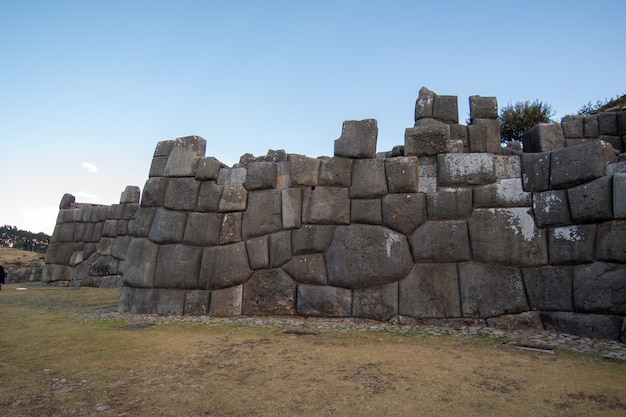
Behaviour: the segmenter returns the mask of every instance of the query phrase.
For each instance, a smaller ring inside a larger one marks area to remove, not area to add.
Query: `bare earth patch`
[[[15,291],[16,285],[6,285],[0,296],[0,415],[13,416],[353,416],[461,415],[466,416],[622,416],[626,414],[626,362],[560,351],[556,355],[506,348],[498,339],[401,334],[393,331],[359,332],[226,324],[170,322],[140,323],[121,320],[97,320],[85,312],[114,308],[120,290],[84,288],[43,288],[29,285],[26,291]]]

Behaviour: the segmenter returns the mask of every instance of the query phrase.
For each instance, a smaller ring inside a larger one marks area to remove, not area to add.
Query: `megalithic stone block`
[[[341,137],[334,141],[334,155],[338,157],[342,157],[358,159],[376,158],[376,149],[378,130],[376,119],[366,119],[361,121],[344,121],[342,129]]]
[[[522,138],[524,151],[529,153],[544,152],[564,148],[566,143],[562,127],[560,123],[540,123],[523,134]]]
[[[204,157],[206,149],[206,140],[198,136],[190,136],[179,138],[174,141],[173,147],[170,151],[164,173],[165,176],[174,177],[195,177],[200,158]]]
[[[458,114],[458,100],[457,96],[448,96],[436,95],[434,99],[433,110],[433,118],[437,120],[448,124],[455,123],[459,123]]]
[[[419,91],[418,97],[416,101],[414,121],[418,122],[417,121],[424,118],[433,118],[433,113],[434,99],[436,95],[434,92],[423,86]]]
[[[452,151],[452,143],[450,137],[450,127],[447,125],[442,125],[438,126],[421,126],[405,129],[405,156],[424,156],[435,155],[443,153],[447,153]]]
[[[497,97],[482,97],[478,95],[469,97],[470,115],[470,119],[472,120],[477,118],[482,119],[498,119],[498,112]]]
[[[550,187],[554,189],[567,188],[590,181],[605,175],[607,165],[615,161],[616,157],[612,148],[608,143],[601,141],[594,141],[557,150],[551,153],[550,172]]]

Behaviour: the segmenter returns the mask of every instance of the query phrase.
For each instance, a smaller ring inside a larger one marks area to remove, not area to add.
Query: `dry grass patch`
[[[555,355],[504,349],[497,340],[447,337],[409,336],[393,332],[349,332],[323,331],[316,334],[304,328],[258,327],[219,324],[163,323],[152,326],[135,326],[129,321],[94,320],[84,315],[85,311],[114,307],[119,290],[84,288],[42,288],[31,286],[25,291],[15,291],[16,285],[9,285],[0,294],[0,408],[6,416],[354,416],[460,415],[467,416],[623,416],[626,412],[626,363],[560,351]]]
[[[35,262],[44,263],[45,254],[0,246],[0,265],[2,265],[7,273],[9,268],[19,269],[28,267],[31,262]]]

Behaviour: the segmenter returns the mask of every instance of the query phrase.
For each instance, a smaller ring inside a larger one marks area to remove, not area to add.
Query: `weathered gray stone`
[[[299,229],[292,231],[292,249],[293,255],[298,255],[314,253],[324,253],[329,247],[333,238],[335,226],[325,225],[311,225],[305,224]]]
[[[598,141],[594,141],[578,145],[569,147],[552,152],[550,167],[550,187],[554,189],[570,187],[587,182],[605,175],[607,165],[615,161],[615,156],[611,146],[604,142]]]
[[[446,123],[437,120],[433,118],[423,118],[414,122],[414,127],[431,127],[446,126]]]
[[[219,244],[220,234],[222,219],[222,215],[217,213],[209,213],[191,212],[188,216],[182,243],[189,245],[202,246],[211,246]]]
[[[164,205],[166,192],[170,179],[162,177],[154,177],[147,180],[144,186],[144,190],[141,199],[141,205],[144,207],[161,207]]]
[[[479,262],[518,266],[533,266],[544,265],[548,263],[546,236],[545,231],[535,227],[534,219],[527,208],[493,208],[489,209],[474,209],[468,221],[469,237],[471,244],[472,259]]]
[[[554,228],[549,230],[548,235],[549,260],[552,265],[584,263],[594,261],[594,256],[596,236],[596,224],[591,225],[573,225]]]
[[[461,305],[459,295],[459,287],[456,264],[445,263],[427,264],[418,263],[412,268],[407,277],[399,282],[399,315],[418,318],[461,317]]]
[[[619,340],[622,327],[623,318],[618,316],[564,312],[546,312],[541,314],[541,318],[547,330],[554,332],[571,334],[586,337],[598,339]]]
[[[617,112],[600,112],[597,114],[598,120],[598,131],[599,135],[617,135],[618,131],[617,120]]]
[[[159,246],[144,238],[133,238],[129,244],[127,256],[127,264],[124,273],[124,279],[127,285],[131,287],[153,287],[158,254],[159,250]]]
[[[257,237],[246,241],[246,246],[249,260],[249,264],[252,269],[260,269],[269,267],[269,257],[268,236],[266,235],[261,237]]]
[[[382,224],[382,207],[380,199],[355,199],[351,201],[351,223],[380,224]]]
[[[209,308],[211,295],[211,291],[201,290],[187,290],[185,293],[184,306],[183,315],[196,316],[205,316],[209,314]]]
[[[166,192],[164,203],[164,207],[172,210],[191,211],[195,210],[201,183],[193,178],[174,178],[169,181]]]
[[[192,289],[198,287],[198,277],[200,269],[200,262],[202,255],[202,248],[199,247],[178,244],[174,245],[160,245],[156,266],[154,286],[158,288],[169,288]]]
[[[400,232],[408,236],[418,227],[424,223],[427,219],[426,198],[424,193],[409,193],[407,194],[389,194],[382,199],[382,208],[383,224],[392,229]]]
[[[550,190],[543,192],[538,192],[533,194],[533,208],[536,222],[538,227],[554,226],[567,225],[572,223],[567,194],[567,190]]]
[[[454,186],[477,185],[487,184],[495,182],[495,171],[493,155],[486,153],[474,153],[472,154],[443,154],[437,155],[437,164],[438,182],[440,186]]]
[[[540,123],[529,130],[522,135],[523,147],[525,152],[531,153],[552,151],[566,147],[565,146],[565,137],[560,123]]]
[[[482,97],[478,95],[474,95],[469,97],[470,119],[480,118],[487,119],[498,119],[498,112],[497,97]]]
[[[621,136],[622,136],[626,135],[626,111],[621,111],[617,113],[617,130],[618,128],[617,134]]]
[[[508,179],[502,179],[498,180],[494,183],[473,188],[473,203],[474,207],[531,207],[532,194],[523,190],[522,183],[520,178],[512,178]]]
[[[217,182],[218,185],[227,185],[242,184],[246,181],[247,175],[247,168],[242,166],[230,168],[226,167],[222,167],[219,172]]]
[[[150,228],[155,214],[157,209],[153,207],[139,207],[133,219],[129,221],[129,232],[132,236],[137,237],[148,237]],[[88,241],[96,241],[100,239],[93,240],[95,235],[93,233],[96,230],[94,226],[92,232],[92,238]]]
[[[626,221],[619,220],[603,223],[598,225],[596,243],[596,259],[604,261],[610,261],[622,263],[626,263]]]
[[[405,156],[419,156],[436,155],[442,153],[447,153],[452,151],[452,143],[450,137],[450,129],[448,125],[439,125],[435,126],[419,126],[405,129]]]
[[[238,285],[232,287],[211,291],[211,296],[209,312],[209,316],[237,316],[242,314],[243,294],[243,285]]]
[[[359,317],[382,321],[386,321],[391,319],[398,314],[398,282],[394,282],[389,284],[370,288],[356,289],[352,291],[352,316]]]
[[[199,159],[198,167],[196,174],[196,180],[203,181],[215,181],[219,178],[219,174],[220,170],[224,165],[214,157],[203,157]]]
[[[458,266],[462,312],[464,317],[479,317],[483,318],[528,311],[528,304],[525,293],[524,286],[520,270],[516,268],[474,263],[463,263]]]
[[[503,315],[501,316],[488,318],[486,321],[488,326],[502,330],[509,331],[536,330],[545,330],[539,312],[528,311],[515,314]]]
[[[135,288],[133,292],[133,300],[131,304],[130,313],[133,314],[152,314],[156,313],[159,291],[158,289],[148,288],[149,289],[139,288]]]
[[[163,208],[158,208],[155,214],[149,234],[149,239],[156,243],[178,243],[182,242],[187,217],[187,213],[178,211],[174,211]]]
[[[305,316],[334,317],[347,317],[351,315],[352,305],[352,291],[348,289],[334,287],[314,285],[300,284],[297,289],[297,310],[298,314]]]
[[[206,145],[206,140],[197,136],[190,136],[176,139],[168,158],[165,170],[165,176],[174,177],[195,177],[199,161],[199,159],[205,155]]]
[[[283,231],[269,235],[268,243],[270,267],[278,267],[283,265],[292,258],[291,241],[291,231]]]
[[[617,173],[613,175],[613,188],[612,192],[613,198],[613,211],[614,219],[626,219],[626,173]]]
[[[428,218],[433,220],[456,219],[464,218],[468,217],[472,209],[472,188],[450,188],[448,189],[440,189],[437,193],[427,193],[427,204]]]
[[[397,157],[395,158],[389,158],[385,160],[385,169],[387,180],[388,189],[389,193],[409,193],[418,192],[419,188],[419,170],[418,159],[414,157]]]
[[[465,153],[469,152],[469,148],[468,129],[466,125],[458,124],[450,124],[450,139],[452,143],[458,142],[460,141],[462,143],[463,149],[457,151]]]
[[[303,191],[303,209],[302,214],[304,223],[313,224],[350,224],[350,201],[347,188],[318,186],[313,189],[307,187]]]
[[[434,118],[445,123],[459,123],[458,114],[458,100],[457,96],[451,96],[435,95],[434,99],[433,108],[433,118]]]
[[[550,171],[551,153],[546,152],[544,153],[523,153],[521,156],[521,164],[522,182],[524,191],[533,192],[539,192],[548,190],[550,187]]]
[[[185,300],[185,290],[175,289],[160,289],[158,295],[157,301],[156,314],[165,315],[183,315]]]
[[[434,99],[436,95],[434,92],[423,86],[419,91],[417,100],[416,101],[415,109],[414,120],[417,121],[424,118],[433,118],[433,113]]]
[[[224,213],[221,223],[219,243],[221,245],[238,242],[242,240],[242,224],[243,212],[231,212],[229,213]]]
[[[610,314],[626,315],[626,267],[622,265],[609,264],[600,262],[576,266],[574,270],[573,290],[575,310],[579,312]]]
[[[308,254],[295,256],[283,266],[284,270],[299,283],[319,285],[327,285],[326,268],[324,255],[320,253],[316,254]]]
[[[198,195],[197,210],[205,212],[217,212],[219,208],[219,204],[221,200],[221,196],[224,185],[216,185],[213,181],[207,181],[201,183]]]
[[[318,185],[320,161],[319,159],[310,158],[302,155],[290,155],[288,158],[290,165],[290,179],[292,187],[299,187],[314,186]]]
[[[346,226],[336,226],[332,242],[325,256],[329,285],[348,288],[362,288],[386,284],[403,278],[409,270],[413,263],[408,242],[405,236],[382,226],[354,225]]]
[[[468,138],[469,152],[474,153],[478,153],[485,152],[495,154],[501,153],[501,131],[499,121],[496,119],[488,119],[476,118],[472,120],[472,124],[468,126]]]
[[[242,235],[242,239],[248,239],[254,237],[272,233],[282,230],[282,213],[281,190],[262,190],[258,191],[249,192],[247,209],[243,216]]]
[[[536,268],[522,268],[522,274],[530,309],[541,311],[573,311],[572,285],[573,279],[573,267],[559,266],[545,266]]]
[[[595,138],[599,136],[599,131],[598,120],[597,115],[593,115],[589,116],[585,116],[583,120],[583,136],[586,138]]]
[[[599,135],[598,140],[604,141],[612,146],[614,152],[618,153],[622,153],[624,151],[623,140],[622,136],[617,136]]]
[[[323,158],[320,163],[319,180],[319,185],[343,187],[348,187],[351,185],[352,171],[352,159],[336,157],[331,158]]]
[[[563,117],[561,121],[563,132],[565,138],[580,138],[584,137],[583,122],[584,119],[583,116],[573,115],[568,115]]]
[[[134,289],[127,286],[123,286],[120,291],[120,295],[117,302],[117,308],[120,313],[129,313],[131,309],[134,293]]]
[[[470,258],[470,253],[468,237],[467,224],[465,220],[443,220],[441,221],[428,221],[417,229],[410,237],[413,258],[415,262],[453,262],[468,261]]]
[[[165,140],[167,141],[162,141],[158,142],[153,155],[154,157],[163,156],[169,156],[176,142],[173,140]]]
[[[378,131],[377,122],[375,119],[366,119],[361,121],[343,121],[341,137],[334,141],[334,156],[359,159],[376,158],[376,147]]]
[[[494,161],[496,177],[498,179],[507,179],[514,178],[519,179],[521,176],[521,161],[520,155],[494,155]]]
[[[165,170],[167,164],[168,156],[157,156],[152,159],[149,171],[149,178],[165,176]]]
[[[242,314],[247,315],[292,315],[296,314],[296,292],[297,284],[286,272],[281,269],[266,269],[255,271],[247,283],[244,284]]]
[[[135,186],[126,186],[125,190],[121,193],[120,200],[120,204],[136,203],[135,204],[140,202],[140,191],[139,187]]]
[[[612,177],[605,176],[584,184],[570,188],[567,191],[573,223],[578,223],[599,222],[613,219],[612,206]]]
[[[68,265],[70,264],[70,260],[74,251],[73,248],[73,243],[55,243],[57,242],[48,244],[48,249],[46,253],[45,260],[46,263]]]
[[[249,266],[245,242],[239,242],[233,244],[204,248],[202,258],[199,279],[199,285],[201,289],[210,289],[208,290],[220,289],[239,285],[247,281],[253,273]]]
[[[385,171],[385,159],[365,159],[363,160],[357,160],[353,161],[353,168],[351,185],[349,189],[349,198],[376,198],[384,196],[388,193]]]
[[[273,162],[257,162],[247,165],[247,178],[243,185],[248,190],[258,190],[275,188],[277,179],[277,164]]]
[[[242,184],[233,184],[231,185],[224,185],[219,204],[218,211],[223,212],[244,211],[246,208],[248,192]]]

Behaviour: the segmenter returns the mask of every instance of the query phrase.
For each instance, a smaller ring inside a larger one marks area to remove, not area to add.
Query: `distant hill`
[[[0,226],[0,246],[34,252],[45,253],[49,244],[50,236],[43,233],[33,233],[29,231],[23,231],[14,226],[3,225],[5,226]]]

